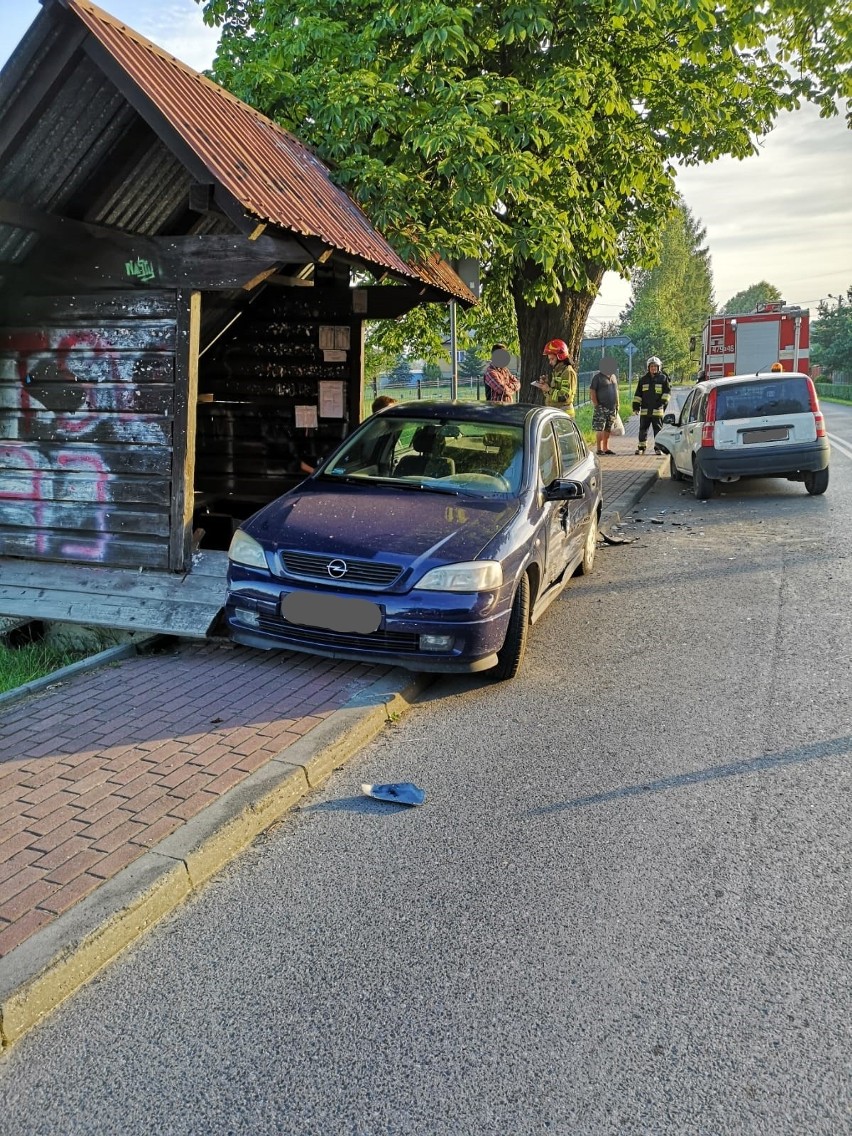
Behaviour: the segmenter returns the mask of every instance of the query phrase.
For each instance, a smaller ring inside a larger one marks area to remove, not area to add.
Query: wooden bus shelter
[[[300,463],[313,464],[361,418],[364,321],[396,317],[423,302],[475,301],[455,271],[437,257],[416,266],[402,260],[307,148],[290,134],[86,0],[42,0],[43,9],[0,74],[0,615],[204,636],[223,603],[225,552],[238,521],[300,480]]]

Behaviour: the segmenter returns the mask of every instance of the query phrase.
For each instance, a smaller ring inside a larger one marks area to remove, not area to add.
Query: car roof
[[[774,380],[796,378],[809,378],[806,374],[797,371],[791,372],[784,371],[778,372],[760,371],[717,378],[705,379],[696,384],[705,390],[728,387],[740,383],[758,380]]]
[[[414,400],[407,402],[399,402],[380,411],[382,418],[392,417],[463,421],[478,423],[491,423],[509,425],[523,425],[530,417],[553,413],[563,417],[569,417],[557,408],[524,404],[477,402],[469,401],[437,401]]]

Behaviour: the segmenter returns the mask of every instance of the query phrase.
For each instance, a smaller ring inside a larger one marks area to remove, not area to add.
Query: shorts
[[[616,410],[605,408],[599,404],[594,407],[592,422],[592,429],[597,432],[606,432],[611,429],[615,418]]]

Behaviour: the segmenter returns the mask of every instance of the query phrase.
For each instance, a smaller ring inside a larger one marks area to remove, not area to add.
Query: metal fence
[[[439,380],[418,379],[408,385],[387,385],[373,381],[366,386],[362,412],[365,416],[370,414],[372,401],[379,395],[387,395],[398,401],[441,400],[450,400],[450,381],[443,378]],[[458,382],[458,401],[486,401],[485,385],[481,377],[477,379],[467,379],[460,376]],[[588,394],[589,383],[595,372],[590,371],[580,373],[578,380],[577,406],[583,405],[589,401]]]

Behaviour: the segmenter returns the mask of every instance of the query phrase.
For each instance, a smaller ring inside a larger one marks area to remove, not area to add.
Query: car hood
[[[271,551],[289,550],[372,559],[392,558],[410,563],[426,559],[449,563],[475,559],[520,509],[517,498],[481,499],[417,489],[402,491],[391,486],[351,484],[330,485],[322,481],[309,481],[271,503],[241,527]]]

